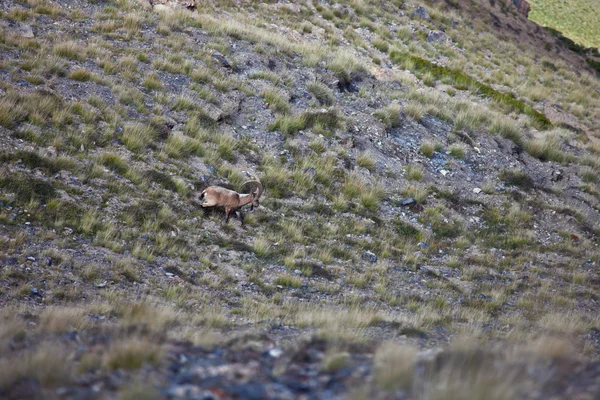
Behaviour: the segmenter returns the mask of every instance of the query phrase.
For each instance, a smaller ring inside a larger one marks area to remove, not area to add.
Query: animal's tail
[[[206,191],[205,189],[200,195],[198,198],[198,199],[202,201],[203,200],[204,200],[205,195]]]

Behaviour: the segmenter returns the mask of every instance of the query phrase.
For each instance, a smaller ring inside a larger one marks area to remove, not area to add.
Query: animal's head
[[[259,200],[264,190],[262,185],[258,178],[254,180],[248,181],[241,186],[245,193],[250,193],[251,199],[252,199],[251,206],[251,210],[260,205]]]
[[[253,208],[255,207],[259,207],[260,203],[259,202],[259,193],[258,189],[255,191],[251,192],[252,199],[251,210],[255,209]]]

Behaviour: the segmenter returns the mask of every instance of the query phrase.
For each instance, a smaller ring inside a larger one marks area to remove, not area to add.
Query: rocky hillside
[[[4,0],[0,10],[0,398],[15,399],[337,399],[591,399],[600,397],[600,286],[598,237],[600,224],[600,80],[582,56],[526,18],[512,1],[228,1],[154,2],[127,0]],[[223,210],[203,210],[198,195],[209,184],[238,190],[256,176],[265,188],[258,209],[244,208],[245,226],[236,217],[225,223]]]

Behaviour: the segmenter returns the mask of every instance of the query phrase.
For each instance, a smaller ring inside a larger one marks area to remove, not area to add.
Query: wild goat
[[[199,196],[199,200],[203,201],[202,207],[225,207],[226,218],[225,222],[228,223],[231,213],[237,213],[243,227],[245,218],[239,208],[251,203],[251,210],[259,206],[259,199],[263,191],[263,187],[259,180],[251,180],[246,182],[242,185],[242,189],[247,188],[250,184],[256,187],[250,190],[250,193],[245,194],[241,194],[235,191],[218,186],[211,186],[205,189]]]

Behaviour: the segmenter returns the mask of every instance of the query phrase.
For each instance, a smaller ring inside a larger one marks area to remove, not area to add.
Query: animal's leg
[[[224,222],[228,223],[230,216],[231,210],[228,206],[226,209],[226,221]]]
[[[241,210],[239,210],[238,213],[239,218],[242,226],[244,226],[244,216]]]

